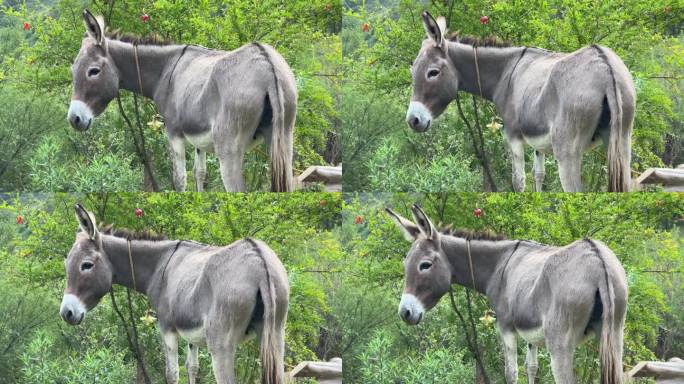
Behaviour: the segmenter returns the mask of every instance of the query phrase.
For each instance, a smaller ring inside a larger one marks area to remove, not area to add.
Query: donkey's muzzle
[[[81,301],[73,294],[65,294],[60,309],[60,314],[64,321],[71,325],[77,325],[81,323],[85,315],[86,311],[85,307]]]
[[[399,315],[403,321],[410,325],[417,325],[422,319],[424,312],[425,312],[424,307],[420,301],[412,294],[403,294],[399,307]]]
[[[79,100],[72,100],[69,108],[68,115],[68,120],[71,126],[76,129],[80,131],[84,131],[89,128],[93,120],[93,112],[88,105]]]
[[[423,132],[427,131],[430,127],[432,119],[432,115],[428,109],[421,103],[416,101],[412,101],[409,106],[406,117],[406,122],[411,128],[417,132]]]

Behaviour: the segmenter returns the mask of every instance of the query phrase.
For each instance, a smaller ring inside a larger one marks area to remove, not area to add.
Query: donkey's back
[[[263,242],[251,239],[243,239],[224,247],[205,246],[200,244],[190,244],[190,249],[184,254],[174,256],[167,266],[165,283],[163,287],[158,310],[160,321],[197,342],[203,343],[209,324],[216,324],[227,321],[226,328],[230,325],[240,327],[240,333],[244,335],[262,325],[262,320],[265,301],[272,299],[277,317],[283,320],[287,310],[289,290],[286,272],[282,264],[273,251]]]
[[[521,330],[542,327],[546,321],[556,322],[561,314],[573,313],[584,326],[588,325],[595,305],[600,306],[604,300],[618,300],[624,316],[627,291],[625,272],[614,253],[600,241],[589,239],[582,239],[563,247],[552,247],[537,245],[529,252],[521,252],[510,259],[507,265],[501,289],[501,304],[506,306],[512,312],[509,320],[516,329]]]
[[[160,92],[167,92],[166,102],[161,108],[165,119],[172,125],[182,127],[182,134],[192,142],[194,137],[209,131],[218,123],[218,117],[233,113],[229,118],[238,119],[243,117],[234,113],[239,112],[246,115],[263,116],[265,110],[270,110],[268,91],[275,81],[279,81],[287,105],[297,98],[297,93],[294,75],[285,61],[277,51],[268,45],[255,43],[246,45],[232,51],[217,51],[192,46],[187,49],[193,50],[180,58],[171,76],[173,81],[169,81],[169,88]],[[213,152],[213,144],[208,140],[206,143],[192,143]],[[263,123],[270,124],[270,120]]]
[[[559,117],[559,113],[576,115],[576,119],[583,120],[595,130],[587,130],[586,136],[591,139],[602,130],[608,133],[608,121],[600,121],[601,113],[607,113],[609,119],[611,111],[603,101],[614,93],[613,88],[617,87],[620,94],[621,107],[633,113],[635,97],[632,79],[627,68],[617,55],[607,47],[599,46],[589,46],[570,53],[557,53],[531,48],[511,80],[509,94],[511,101],[503,112],[513,124],[513,128],[524,138],[530,139],[549,134],[563,134],[571,123],[566,124]],[[547,147],[539,146],[533,141],[527,143],[539,150],[546,150],[550,153],[552,149],[550,139]]]

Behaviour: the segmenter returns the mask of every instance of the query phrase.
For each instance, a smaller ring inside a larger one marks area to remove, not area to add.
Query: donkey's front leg
[[[542,151],[535,150],[535,156],[533,166],[533,171],[535,183],[535,192],[542,192],[542,188],[545,175],[545,155]]]
[[[186,187],[186,172],[185,149],[185,139],[180,136],[169,136],[170,149],[173,171],[173,182],[175,190],[181,192],[185,191]]]
[[[499,328],[502,342],[505,360],[505,378],[507,384],[516,384],[518,377],[517,350],[517,336],[515,332]]]
[[[196,384],[196,377],[199,370],[198,353],[198,346],[188,343],[188,348],[186,362],[185,364],[188,377],[188,384]]]
[[[177,384],[179,379],[178,354],[178,335],[173,332],[160,330],[164,347],[166,374],[166,384]]]
[[[512,168],[512,184],[514,192],[524,192],[525,188],[525,170],[524,147],[523,141],[519,139],[511,139],[507,139],[510,149]]]
[[[532,344],[528,344],[528,351],[526,357],[525,363],[527,371],[528,384],[534,384],[538,367],[538,347]]]
[[[195,154],[193,172],[195,179],[195,190],[198,192],[202,192],[204,188],[204,183],[206,175],[206,151],[196,148],[195,150]]]

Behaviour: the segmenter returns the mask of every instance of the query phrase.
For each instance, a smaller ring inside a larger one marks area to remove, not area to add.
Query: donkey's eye
[[[86,271],[92,269],[94,265],[92,262],[83,262],[80,267],[81,271]]]
[[[439,75],[440,71],[439,69],[429,69],[427,73],[427,78],[430,79],[435,77]]]
[[[425,271],[431,268],[432,264],[431,262],[425,261],[423,262],[421,262],[419,266],[419,271]]]
[[[89,69],[87,74],[89,78],[90,77],[96,76],[101,72],[100,68],[99,68],[94,67]]]

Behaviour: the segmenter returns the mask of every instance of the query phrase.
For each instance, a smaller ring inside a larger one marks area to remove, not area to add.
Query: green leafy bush
[[[360,368],[360,382],[383,384],[434,384],[447,382],[456,383],[463,383],[470,382],[474,376],[472,364],[468,365],[462,362],[463,356],[461,352],[443,348],[432,349],[417,356],[406,355],[398,358],[396,349],[391,348],[392,339],[383,331],[378,331],[368,343],[365,351],[359,356],[359,360],[363,362]]]
[[[134,370],[131,364],[126,362],[123,351],[113,351],[107,348],[94,344],[90,347],[80,351],[75,355],[68,354],[60,355],[61,350],[54,351],[55,337],[44,332],[38,332],[29,343],[21,358],[23,365],[23,377],[21,383],[37,383],[76,384],[88,383],[105,384],[115,384],[135,382]]]

